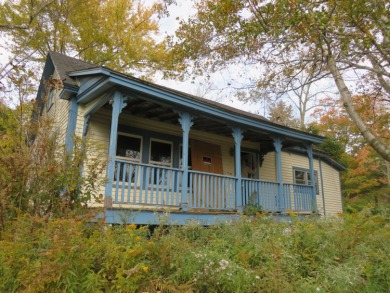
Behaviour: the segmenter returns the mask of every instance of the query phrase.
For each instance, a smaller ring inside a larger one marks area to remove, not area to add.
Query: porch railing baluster
[[[181,202],[182,183],[183,170],[161,166],[150,165],[131,162],[117,159],[115,163],[116,168],[113,186],[115,188],[114,203],[119,204],[146,205],[166,205],[178,207]],[[235,186],[237,178],[231,176],[227,176],[202,172],[193,170],[188,170],[188,208],[200,208],[220,210],[232,210],[236,208],[235,193]],[[281,210],[277,203],[278,183],[276,182],[246,178],[243,178],[241,186],[242,198],[244,204],[249,205],[256,205],[263,210],[274,212]],[[300,212],[311,212],[313,207],[312,198],[312,186],[287,183],[283,183],[283,200],[286,210],[292,210]]]

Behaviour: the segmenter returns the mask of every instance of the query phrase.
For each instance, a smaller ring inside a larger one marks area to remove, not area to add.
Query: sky
[[[231,67],[226,70],[211,74],[209,79],[199,76],[193,80],[191,79],[182,82],[175,80],[165,80],[158,78],[154,80],[158,84],[191,94],[212,100],[246,111],[259,114],[263,114],[264,112],[260,105],[238,101],[230,91],[225,89],[230,82],[235,72],[242,71],[242,68],[235,68]],[[177,0],[177,5],[173,5],[169,7],[169,18],[164,18],[159,20],[160,30],[163,37],[167,35],[174,35],[175,30],[179,29],[179,21],[188,19],[196,10],[193,5],[194,1],[188,0]],[[147,4],[154,1],[148,0],[143,2]]]

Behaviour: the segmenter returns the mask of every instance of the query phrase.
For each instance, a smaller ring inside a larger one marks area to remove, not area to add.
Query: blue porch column
[[[278,201],[278,207],[281,212],[284,212],[285,210],[284,195],[283,188],[282,167],[281,158],[281,154],[283,143],[282,145],[282,140],[280,137],[276,137],[274,138],[273,139],[273,143],[275,150],[276,157],[275,155],[276,170],[278,186],[278,197],[277,195]]]
[[[235,197],[236,207],[237,211],[242,212],[243,210],[243,203],[241,185],[242,187],[241,168],[241,142],[243,138],[243,130],[237,127],[233,127],[235,128],[232,128],[232,134],[234,139],[235,147],[235,177],[237,178],[236,182],[235,191]]]
[[[183,172],[182,183],[182,194],[180,206],[183,211],[187,210],[189,205],[188,198],[188,161],[189,153],[188,155],[189,145],[189,135],[190,129],[193,124],[193,117],[189,113],[183,112],[179,112],[179,117],[180,115],[179,121],[181,125],[183,133],[182,138],[182,168]]]
[[[315,177],[314,170],[314,163],[312,145],[310,144],[306,146],[306,150],[308,155],[309,161],[309,166],[311,182],[312,190],[312,209],[313,211],[317,211],[316,191],[315,188],[315,180],[314,175]]]
[[[65,141],[67,151],[69,155],[71,155],[73,151],[74,143],[74,135],[76,127],[78,108],[77,99],[75,96],[70,99],[70,105],[68,117],[68,122]]]
[[[118,91],[116,91],[113,96],[112,101],[112,115],[110,137],[108,154],[107,175],[107,182],[105,188],[105,198],[104,203],[105,207],[112,207],[112,185],[114,177],[115,167],[115,163],[117,140],[117,135],[119,115],[124,107],[128,104],[125,103],[125,97]]]

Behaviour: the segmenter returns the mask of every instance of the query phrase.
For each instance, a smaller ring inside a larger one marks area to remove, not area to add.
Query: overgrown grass
[[[87,224],[77,219],[56,219],[46,222],[30,216],[21,216],[7,227],[0,244],[0,292],[198,292],[390,292],[390,212],[385,210],[373,215],[369,209],[359,213],[331,219],[308,219],[302,221],[294,217],[291,223],[279,223],[263,217],[250,218],[244,217],[238,221],[216,225],[206,228],[193,223],[180,228],[161,226],[155,229],[152,236],[147,228],[128,225],[108,227],[102,224]]]

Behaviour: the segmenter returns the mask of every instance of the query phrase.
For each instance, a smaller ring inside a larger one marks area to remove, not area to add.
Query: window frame
[[[117,135],[116,155],[116,158],[127,161],[137,163],[142,163],[143,145],[143,137],[138,135],[131,134],[122,132],[118,132]],[[118,147],[119,136],[125,136],[140,139],[140,154],[139,159],[129,158],[131,157],[121,156],[117,155]]]
[[[258,159],[258,154],[256,151],[249,149],[242,149],[241,152],[240,156],[241,158],[240,166],[241,172],[241,177],[244,179],[259,179],[260,167],[260,165]],[[255,171],[255,173],[248,176],[249,177],[243,176],[242,171],[244,161],[244,157],[248,155],[252,156],[251,157],[251,164],[250,169]]]
[[[297,167],[293,167],[293,180],[294,184],[304,185],[311,186],[311,183],[309,179],[310,173],[310,169],[303,168]],[[319,179],[317,170],[314,170],[314,183],[316,194],[318,195],[320,194],[319,185]],[[304,172],[304,179],[305,183],[297,183],[296,178],[296,171],[303,172]]]
[[[153,165],[165,167],[172,168],[173,164],[173,148],[174,146],[172,141],[163,140],[154,138],[150,138],[149,149],[149,156],[148,161],[150,165]],[[165,163],[156,161],[152,161],[152,143],[155,142],[164,143],[170,145],[171,150],[170,155],[170,163]]]
[[[47,94],[47,99],[46,104],[47,112],[49,112],[53,105],[57,90],[54,87],[50,89],[48,95]]]

